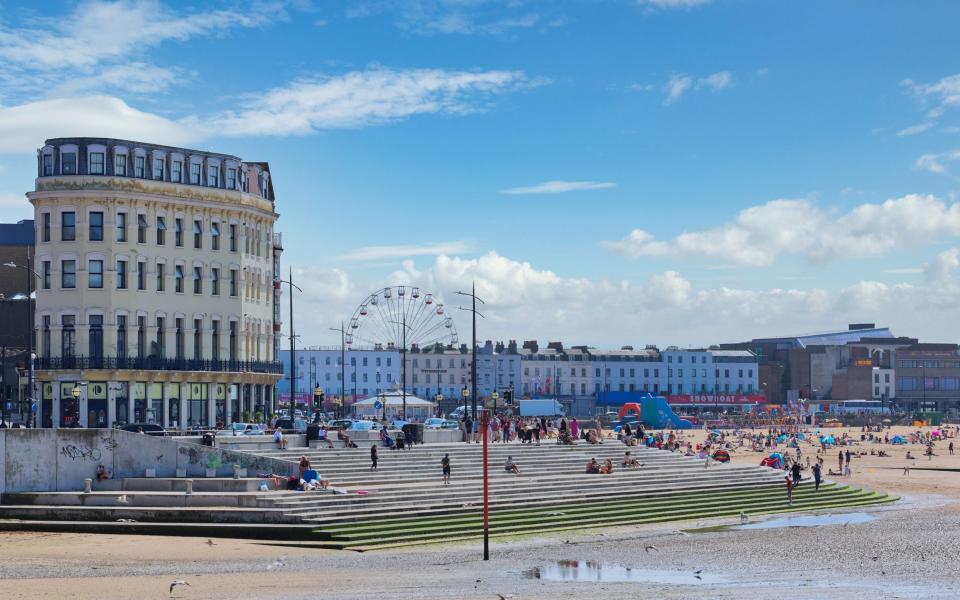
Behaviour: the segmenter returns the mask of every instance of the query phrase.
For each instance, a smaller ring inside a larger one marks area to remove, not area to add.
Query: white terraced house
[[[274,405],[274,387],[282,371],[277,355],[280,328],[279,277],[280,235],[273,230],[278,216],[268,163],[243,161],[235,156],[114,139],[90,138],[49,139],[37,153],[38,174],[35,191],[26,194],[34,207],[36,230],[34,269],[38,277],[35,318],[37,349],[35,397],[38,405],[38,426],[110,427],[115,423],[156,423],[168,427],[229,423],[259,412],[269,415]]]

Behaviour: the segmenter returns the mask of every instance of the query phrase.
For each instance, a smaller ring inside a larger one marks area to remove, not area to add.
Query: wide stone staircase
[[[274,482],[251,473],[249,478],[193,478],[189,494],[185,478],[130,478],[96,483],[91,493],[80,491],[7,494],[0,512],[1,517],[36,523],[59,523],[62,530],[106,531],[217,536],[296,538],[329,548],[363,550],[473,538],[482,535],[482,448],[476,444],[425,444],[401,451],[380,449],[379,470],[370,471],[369,450],[335,448],[268,450],[251,453],[295,465],[304,455],[331,485],[331,490],[309,492],[276,490]],[[896,497],[830,482],[815,491],[811,482],[795,489],[793,506],[787,505],[783,472],[757,466],[710,463],[655,449],[630,448],[642,468],[625,470],[620,465],[626,447],[614,442],[593,446],[491,444],[489,451],[489,489],[491,536],[533,535],[552,531],[730,516],[854,507],[893,501]],[[614,460],[614,474],[585,474],[585,465],[591,457]],[[445,454],[451,455],[452,484],[442,484],[440,461]],[[502,466],[511,455],[522,474],[507,473]]]
[[[638,469],[625,469],[620,466],[625,446],[610,442],[596,446],[578,446],[495,444],[489,448],[489,490],[492,536],[527,535],[549,531],[738,515],[741,511],[756,514],[859,506],[896,500],[885,494],[829,483],[814,491],[812,484],[800,486],[794,493],[793,506],[787,505],[783,472],[757,466],[710,463],[668,452],[644,448],[631,448],[632,455],[644,465]],[[314,536],[324,547],[363,550],[482,536],[482,449],[478,444],[420,445],[411,450],[381,450],[378,471],[370,471],[369,451],[338,449],[272,451],[261,453],[276,459],[297,461],[305,454],[324,478],[331,480],[335,493],[303,492],[277,492],[258,499],[259,504],[298,518],[301,523],[315,525]],[[591,458],[614,460],[615,472],[609,475],[585,474],[586,463]],[[442,485],[440,461],[449,452],[452,466],[452,485]],[[503,467],[507,457],[512,455],[522,474],[507,473]]]

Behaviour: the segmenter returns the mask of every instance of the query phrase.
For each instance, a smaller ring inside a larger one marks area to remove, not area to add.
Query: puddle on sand
[[[848,513],[791,517],[761,521],[740,525],[731,526],[730,529],[743,530],[771,529],[795,527],[814,527],[830,525],[844,525],[866,523],[877,518],[866,513],[858,513]]]
[[[638,569],[594,561],[564,560],[553,564],[534,568],[524,572],[526,578],[552,581],[591,582],[633,582],[657,584],[688,585],[697,585],[719,583],[726,583],[723,578],[705,573],[699,573],[664,570],[652,570]]]

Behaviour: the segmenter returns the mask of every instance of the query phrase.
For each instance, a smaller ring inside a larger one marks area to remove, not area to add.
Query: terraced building
[[[232,421],[272,410],[275,384],[282,372],[276,355],[279,336],[279,259],[282,248],[279,234],[273,230],[278,216],[268,163],[244,161],[235,156],[124,140],[95,138],[50,138],[37,152],[36,190],[26,194],[34,207],[36,230],[34,266],[38,279],[34,325],[38,344],[34,396],[38,400],[38,423],[45,426],[109,427],[116,422],[154,422],[169,427]]]

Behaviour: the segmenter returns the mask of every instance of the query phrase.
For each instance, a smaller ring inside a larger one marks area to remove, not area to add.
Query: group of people
[[[583,428],[574,416],[569,421],[564,417],[549,418],[545,417],[525,417],[497,415],[487,421],[487,438],[492,443],[507,443],[517,440],[522,444],[526,444],[539,446],[543,439],[556,439],[559,444],[574,444],[581,439],[592,444],[603,444],[603,435],[599,424],[591,428]],[[482,439],[481,425],[468,414],[462,419],[466,443],[479,443]]]

